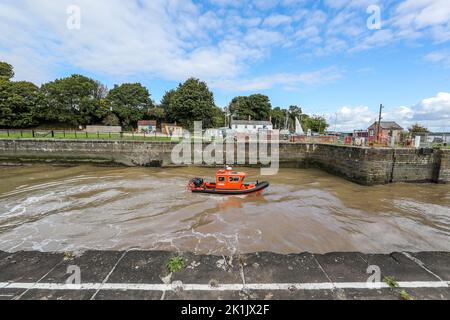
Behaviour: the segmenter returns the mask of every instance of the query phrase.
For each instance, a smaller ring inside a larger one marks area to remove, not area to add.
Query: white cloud
[[[448,0],[405,0],[396,7],[395,13],[391,19],[392,25],[398,28],[398,32],[405,35],[409,35],[413,34],[417,39],[418,35],[424,36],[428,34],[437,42],[445,42],[450,40],[450,29],[449,25],[450,21],[450,6]]]
[[[342,75],[342,71],[334,67],[332,67],[316,71],[300,73],[301,74],[287,73],[281,73],[248,79],[230,80],[223,80],[213,81],[211,84],[212,87],[228,91],[243,91],[241,92],[251,91],[266,90],[271,89],[276,86],[281,86],[285,89],[291,91],[295,86],[306,85],[313,85],[327,83],[339,79]]]
[[[257,28],[262,19],[257,17],[246,18],[236,15],[234,21],[222,18],[212,11],[202,11],[200,6],[188,0],[123,1],[117,0],[62,0],[57,2],[50,0],[29,0],[17,1],[7,0],[0,5],[0,54],[2,59],[13,63],[16,70],[16,78],[30,80],[40,83],[54,78],[51,70],[58,70],[62,66],[78,69],[113,77],[120,77],[136,74],[159,77],[164,79],[180,81],[192,76],[198,77],[208,80],[220,77],[233,78],[239,75],[248,66],[269,53],[272,47],[283,43],[283,36],[277,31]],[[81,10],[81,30],[67,30],[66,25],[67,15],[66,11],[67,5],[77,4]],[[236,26],[244,28],[244,32],[237,30]]]
[[[327,119],[330,124],[330,128],[332,131],[336,127],[337,131],[347,132],[351,132],[354,130],[362,129],[366,129],[372,124],[376,117],[376,113],[371,111],[368,106],[361,106],[353,107],[349,106],[345,106],[337,110],[336,114],[328,114]]]
[[[383,112],[382,116],[385,121],[395,121],[402,126],[405,130],[417,122],[432,131],[450,131],[450,93],[440,92],[435,96],[430,98],[424,99],[414,106],[404,106],[388,108]],[[356,129],[367,129],[372,123],[378,119],[378,113],[365,106],[352,107],[350,106],[344,106],[337,111],[336,114],[330,114],[326,116],[331,125],[330,129],[334,129],[335,122],[338,131],[346,131],[350,132]]]
[[[393,32],[392,31],[388,29],[383,29],[385,30],[380,30],[365,38],[358,44],[349,51],[354,52],[365,50],[368,50],[377,47],[381,47],[386,45],[394,41],[395,40],[395,36]]]
[[[448,49],[444,50],[443,50],[432,52],[425,56],[425,59],[432,62],[437,63],[441,63],[445,66],[449,68],[450,68],[450,50]]]
[[[266,18],[264,21],[263,25],[265,26],[272,27],[276,27],[282,25],[291,23],[292,19],[292,17],[285,15],[275,14],[277,15],[272,15]]]

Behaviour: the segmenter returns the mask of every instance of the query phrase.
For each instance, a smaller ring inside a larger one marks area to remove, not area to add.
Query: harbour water
[[[208,168],[136,168],[83,166],[73,167],[61,167],[34,165],[21,167],[0,167],[0,250],[13,252],[23,250],[56,251],[113,250],[141,249],[146,250],[171,250],[190,251],[206,254],[230,254],[266,251],[281,253],[351,251],[386,253],[397,251],[450,251],[450,186],[431,184],[395,184],[371,187],[361,186],[318,170],[308,169],[281,169],[277,176],[260,177],[258,169],[242,169],[249,173],[248,180],[268,180],[272,185],[260,195],[240,196],[219,196],[192,194],[186,190],[187,180],[196,176],[213,178],[215,170]]]

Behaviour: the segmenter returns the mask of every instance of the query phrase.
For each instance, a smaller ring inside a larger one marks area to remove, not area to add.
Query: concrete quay
[[[317,254],[306,253],[285,255],[263,252],[226,257],[157,251],[131,251],[88,251],[81,254],[71,253],[21,252],[9,253],[0,251],[0,299],[9,300],[98,300],[122,300],[126,299],[147,300],[183,300],[187,299],[202,300],[354,300],[381,299],[450,300],[450,252],[422,252],[414,253],[398,252],[390,254],[339,253]],[[167,270],[167,264],[172,257],[183,257],[184,268],[172,274]],[[375,282],[367,283],[370,276]]]

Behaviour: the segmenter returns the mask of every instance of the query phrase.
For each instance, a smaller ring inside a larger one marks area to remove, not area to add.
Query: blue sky
[[[307,113],[325,115],[340,131],[365,128],[376,119],[379,103],[386,104],[384,119],[398,121],[403,127],[419,122],[433,130],[450,131],[450,6],[449,0],[324,0],[318,1],[296,0],[261,0],[245,1],[211,0],[196,1],[188,0],[2,0],[0,7],[0,58],[16,66],[16,80],[28,80],[39,84],[75,73],[83,74],[99,80],[111,88],[115,83],[140,82],[149,88],[154,100],[158,101],[165,92],[191,76],[200,78],[208,83],[219,106],[226,106],[234,96],[261,93],[269,95],[273,106],[287,107],[293,104],[301,106]]]

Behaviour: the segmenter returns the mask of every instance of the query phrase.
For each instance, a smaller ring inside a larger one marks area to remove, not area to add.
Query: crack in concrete
[[[39,279],[35,282],[33,286],[37,284],[46,277],[54,270],[65,261],[63,260],[59,262],[44,275]],[[27,289],[19,295],[11,299],[12,300],[19,300],[29,291],[33,289],[33,287]]]
[[[124,252],[115,264],[111,270],[102,282],[102,286],[103,285],[109,280],[109,278],[116,268],[117,266],[122,260],[130,250]],[[101,289],[101,287],[98,289],[97,289],[95,293],[91,296],[90,300],[94,300],[96,296]]]
[[[445,281],[443,279],[433,272],[426,267],[425,263],[424,263],[419,259],[413,256],[406,252],[402,252],[402,254],[406,256],[409,259],[418,265],[424,270],[436,278],[441,281]]]

